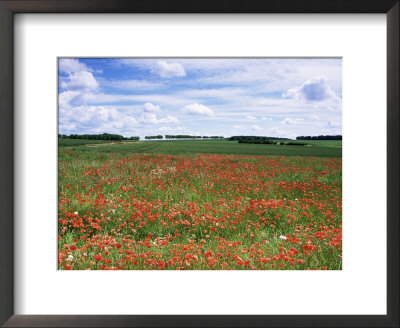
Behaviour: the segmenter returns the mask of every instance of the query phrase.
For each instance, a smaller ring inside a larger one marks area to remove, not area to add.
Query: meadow
[[[132,153],[153,154],[190,155],[202,153],[207,154],[227,154],[250,155],[287,156],[297,156],[328,157],[337,158],[342,156],[342,141],[331,140],[329,141],[321,141],[317,140],[307,141],[308,146],[273,145],[265,144],[241,144],[236,141],[218,140],[174,140],[152,141],[141,141],[137,142],[127,141],[118,142],[112,141],[75,139],[59,139],[59,147],[67,147],[85,145],[79,151],[113,152],[127,155]]]
[[[244,144],[223,140],[159,141],[80,145],[64,144],[65,140],[59,140],[59,168],[58,179],[59,189],[58,224],[59,235],[58,254],[59,269],[66,270],[258,270],[340,270],[342,266],[342,174],[341,141],[312,141],[309,146],[293,146]]]
[[[59,147],[64,147],[79,146],[84,145],[88,146],[90,145],[109,144],[113,142],[114,141],[104,140],[97,140],[77,139],[59,139],[58,141]]]

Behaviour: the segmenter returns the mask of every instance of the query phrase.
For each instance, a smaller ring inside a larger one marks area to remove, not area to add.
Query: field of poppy
[[[342,158],[221,154],[180,154],[130,153],[126,151],[104,151],[82,147],[59,147],[58,198],[58,269],[65,270],[292,270],[340,270],[342,265]]]

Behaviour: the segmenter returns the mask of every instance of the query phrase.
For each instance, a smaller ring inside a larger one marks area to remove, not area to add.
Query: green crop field
[[[59,138],[58,141],[59,148],[60,147],[67,147],[76,146],[87,145],[100,144],[111,143],[114,141],[104,140],[97,140],[77,139],[63,139]]]
[[[341,148],[342,146],[342,140],[297,140],[300,142],[304,142],[308,144],[313,146],[317,146],[322,147],[320,146],[326,147],[330,147]]]
[[[308,146],[273,145],[263,144],[246,144],[235,141],[219,140],[178,140],[150,141],[128,142],[114,142],[107,145],[105,141],[97,140],[85,140],[59,139],[59,146],[78,146],[79,151],[112,152],[123,154],[157,154],[186,155],[203,153],[204,154],[227,154],[250,155],[285,156],[329,157],[332,158],[340,158],[342,155],[341,141],[307,141]]]

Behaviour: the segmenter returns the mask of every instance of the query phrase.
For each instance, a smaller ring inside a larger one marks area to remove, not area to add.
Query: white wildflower
[[[78,215],[78,212],[76,211],[73,213],[76,215]]]
[[[283,235],[282,234],[279,238],[283,240],[287,240],[287,237]]]

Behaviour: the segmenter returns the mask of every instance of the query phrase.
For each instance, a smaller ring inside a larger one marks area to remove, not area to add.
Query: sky
[[[185,134],[203,136],[222,136],[245,135],[293,138],[304,135],[342,135],[342,64],[339,58],[135,58],[59,58],[58,72],[59,134],[85,134],[116,133],[125,137],[136,136],[143,138],[148,135]]]

